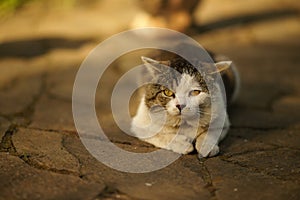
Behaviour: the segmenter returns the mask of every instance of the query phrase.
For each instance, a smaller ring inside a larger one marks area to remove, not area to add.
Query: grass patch
[[[31,3],[29,2],[34,2],[41,5],[46,9],[58,9],[56,8],[63,9],[68,9],[73,8],[77,6],[85,6],[97,2],[97,0],[37,0],[0,0],[0,19],[11,15],[15,13],[20,8],[26,4]]]
[[[0,17],[2,17],[9,14],[13,13],[15,10],[19,8],[26,3],[30,1],[31,0],[0,0]]]

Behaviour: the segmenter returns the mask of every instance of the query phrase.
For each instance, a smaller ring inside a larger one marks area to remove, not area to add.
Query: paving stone
[[[35,109],[30,126],[31,127],[42,129],[55,130],[62,130],[75,131],[75,129],[72,114],[72,106],[71,102],[67,102],[63,100],[56,99],[47,97],[47,95],[43,95],[37,103]]]
[[[263,151],[252,152],[230,157],[227,160],[237,163],[242,166],[246,166],[251,170],[261,172],[262,174],[266,174],[274,177],[281,180],[294,181],[299,187],[300,179],[300,168],[299,170],[300,162],[300,150],[285,148],[279,148],[275,149]]]
[[[0,176],[0,187],[1,195],[0,199],[31,199],[29,200],[38,199],[92,199],[105,188],[105,185],[99,181],[98,183],[89,183],[75,176],[60,174],[42,170],[35,169],[35,168],[28,165],[19,158],[14,156],[9,155],[5,153],[0,153],[0,167],[1,171]]]
[[[74,137],[65,137],[64,144],[65,148],[79,159],[81,164],[81,173],[84,178],[95,181],[100,179],[107,183],[109,183],[123,193],[133,198],[142,199],[180,199],[184,198],[191,199],[197,199],[201,198],[206,199],[210,197],[210,192],[205,188],[206,184],[203,180],[202,177],[201,165],[196,156],[197,155],[191,155],[183,157],[169,166],[158,171],[142,174],[134,174],[119,172],[104,165],[91,156],[80,142],[78,138]],[[119,147],[128,151],[132,151],[138,146],[132,145],[125,145],[119,145]],[[179,196],[174,195],[179,191],[180,192]],[[147,147],[137,147],[139,148],[145,148]],[[189,162],[189,166],[185,164]]]
[[[231,129],[228,134],[224,141],[221,142],[220,148],[222,155],[232,155],[239,154],[247,152],[253,152],[265,150],[270,150],[274,149],[274,144],[273,146],[269,138],[269,137],[273,137],[266,131],[256,131],[248,129]],[[260,137],[264,137],[263,139]]]
[[[231,155],[232,154],[239,154],[247,152],[266,151],[270,151],[278,148],[282,148],[299,149],[300,145],[300,134],[299,130],[287,130],[281,129],[267,130],[235,129],[231,129],[228,135],[225,139],[221,144],[221,151],[225,154]]]
[[[294,95],[296,96],[289,95],[291,96],[286,96],[277,100],[277,101],[273,103],[273,109],[275,113],[279,113],[288,115],[288,114],[294,118],[298,118],[299,120],[300,114],[300,95],[298,96]]]
[[[49,129],[62,130],[60,129],[74,130],[73,119],[71,107],[72,95],[75,76],[78,70],[77,68],[72,68],[72,69],[57,71],[50,74],[47,78],[48,97],[43,96],[42,100],[37,105],[36,112],[31,127],[37,127],[45,129]],[[99,122],[103,130],[112,141],[133,141],[134,139],[121,131],[115,122],[111,110],[111,99],[110,99],[113,87],[116,82],[121,75],[117,72],[118,70],[114,62],[105,72],[101,78],[97,89],[95,101],[96,111]],[[55,107],[60,107],[56,110],[66,110],[62,113],[52,109]],[[46,106],[46,103],[52,106]]]
[[[2,139],[5,134],[6,130],[8,129],[10,125],[9,121],[5,120],[4,118],[0,117],[0,140]]]
[[[261,131],[257,131],[253,132],[255,136],[253,138],[262,143],[271,145],[277,147],[287,148],[294,149],[300,149],[300,131],[296,129],[291,129],[289,130],[277,130]]]
[[[44,120],[44,118],[50,118],[49,122],[50,121],[59,119],[60,121],[56,123],[56,128],[62,128],[62,126],[71,130],[74,130],[72,111],[71,102],[72,104],[72,95],[75,77],[79,69],[77,68],[69,68],[71,69],[57,71],[50,74],[47,78],[47,86],[48,88],[47,95],[43,96],[42,100],[38,102],[32,126],[43,125],[43,127],[49,127],[47,120]],[[120,76],[121,75],[116,73],[116,66],[112,65],[107,69],[103,75],[100,80],[97,88],[95,101],[96,111],[100,122],[105,126],[110,128],[110,131],[113,127],[110,125],[114,124],[111,112],[111,99],[110,99],[114,85]],[[56,109],[65,111],[63,112],[57,112],[55,107],[60,107]],[[45,117],[43,113],[47,113]],[[54,105],[52,106],[45,106],[47,105]],[[53,112],[53,108],[55,109]]]
[[[63,136],[61,133],[42,131],[33,130],[29,129],[19,129],[13,136],[12,140],[17,152],[17,154],[27,162],[34,166],[37,166],[38,168],[74,174],[79,174],[79,164],[77,159],[64,148],[62,144]]]
[[[299,69],[298,64],[300,60],[299,53],[299,47],[300,43],[296,36],[300,31],[297,17],[292,17],[281,19],[247,25],[243,27],[232,27],[218,31],[210,32],[199,37],[198,41],[207,48],[214,51],[225,55],[232,59],[236,64],[240,73],[242,86],[240,95],[238,101],[243,107],[266,108],[270,108],[270,104],[273,100],[288,94],[297,92],[299,95],[298,79]],[[283,34],[273,35],[275,27],[280,27],[281,31],[283,26],[286,28]]]
[[[280,99],[295,93],[299,94],[298,79],[296,74],[300,73],[299,69],[297,67],[296,63],[300,61],[298,57],[297,60],[299,61],[295,61],[283,62],[287,59],[291,60],[295,60],[296,55],[286,56],[286,59],[282,58],[278,58],[277,52],[281,52],[281,50],[273,50],[270,48],[264,50],[270,52],[268,56],[263,55],[254,57],[250,54],[249,50],[243,55],[237,59],[237,66],[240,72],[241,76],[241,88],[240,95],[238,99],[237,104],[245,107],[260,109],[264,108],[269,111],[273,102]],[[272,60],[272,63],[264,63],[265,60]],[[236,51],[232,53],[236,55]],[[252,49],[253,52],[257,50]],[[257,54],[261,54],[258,51]],[[261,62],[257,62],[258,59]],[[290,78],[286,78],[287,75]],[[275,56],[276,60],[273,59]]]
[[[236,107],[232,107],[229,111],[229,116],[231,123],[233,127],[242,128],[259,128],[263,129],[278,128],[286,128],[294,126],[294,125],[299,123],[299,120],[296,118],[287,113],[282,113],[263,110],[259,109],[251,108],[247,108],[240,106],[234,106]]]
[[[74,67],[66,70],[58,70],[48,75],[47,79],[48,93],[52,96],[69,101],[73,100],[72,99],[72,92],[76,74],[78,70],[78,67]]]
[[[34,77],[26,77],[16,80],[0,90],[0,109],[1,107],[0,113],[3,115],[9,115],[18,113],[22,112],[32,103],[39,93],[42,85],[42,79],[39,75]]]
[[[280,180],[275,177],[271,175],[267,175],[257,170],[253,170],[251,167],[239,165],[229,161],[223,161],[219,158],[214,158],[206,160],[205,164],[209,170],[215,191],[216,198],[221,200],[244,199],[295,199],[293,200],[299,199],[300,195],[300,186],[291,181]],[[258,160],[259,155],[254,158]]]

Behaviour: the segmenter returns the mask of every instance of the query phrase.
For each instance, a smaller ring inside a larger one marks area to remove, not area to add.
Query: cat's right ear
[[[155,75],[163,72],[163,65],[169,65],[168,61],[159,61],[143,56],[141,56],[141,58],[144,63],[146,67],[148,72],[154,77],[155,77]]]

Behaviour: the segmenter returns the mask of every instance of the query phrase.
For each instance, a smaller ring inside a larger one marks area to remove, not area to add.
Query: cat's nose
[[[187,106],[184,104],[177,104],[176,106],[179,110],[180,112]]]

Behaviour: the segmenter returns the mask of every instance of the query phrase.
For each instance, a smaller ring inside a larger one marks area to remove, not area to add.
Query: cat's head
[[[145,103],[149,109],[157,107],[166,110],[170,116],[177,116],[181,118],[192,119],[201,116],[206,112],[205,109],[210,106],[210,94],[205,80],[213,80],[215,73],[224,70],[230,66],[231,62],[223,62],[215,63],[215,67],[208,69],[206,75],[201,75],[199,71],[187,61],[181,57],[166,61],[159,61],[145,57],[141,57],[146,66],[148,75],[150,75],[152,83],[145,86]],[[209,64],[202,66],[207,68],[209,68]],[[210,69],[216,69],[213,71]],[[208,76],[205,79],[204,76]]]

